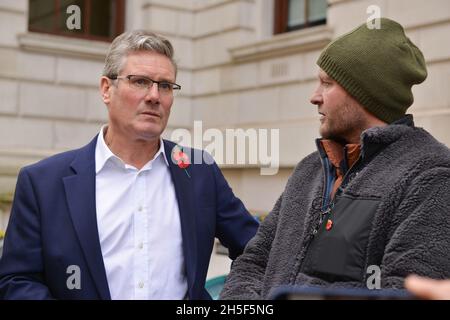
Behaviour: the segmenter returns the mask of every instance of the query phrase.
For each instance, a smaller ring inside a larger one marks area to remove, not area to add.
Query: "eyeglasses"
[[[113,80],[127,79],[129,83],[132,88],[143,92],[148,90],[152,88],[154,83],[157,83],[159,93],[163,95],[172,95],[180,90],[181,90],[181,86],[177,84],[166,81],[156,81],[144,76],[136,75],[128,75],[126,76],[116,76],[108,77]]]

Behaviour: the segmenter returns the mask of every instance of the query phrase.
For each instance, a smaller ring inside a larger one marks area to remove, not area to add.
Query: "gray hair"
[[[175,76],[177,72],[177,65],[173,58],[174,50],[172,45],[169,40],[153,33],[143,30],[136,30],[123,33],[115,38],[110,47],[105,60],[105,65],[103,71],[103,76],[110,77],[115,77],[120,73],[125,59],[129,53],[137,51],[152,51],[167,56],[173,64],[175,71]]]

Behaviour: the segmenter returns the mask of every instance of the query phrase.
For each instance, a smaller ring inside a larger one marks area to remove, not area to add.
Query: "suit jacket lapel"
[[[183,249],[185,263],[189,289],[190,294],[196,282],[195,278],[197,266],[197,252],[196,221],[194,197],[191,165],[184,169],[180,168],[172,158],[173,148],[177,145],[169,141],[164,140],[164,145],[165,151],[169,165],[171,176],[173,181],[179,209],[181,226],[182,231]]]
[[[71,164],[71,168],[75,171],[75,175],[64,177],[63,179],[68,205],[73,224],[83,251],[88,267],[96,286],[101,299],[110,299],[110,294],[101,249],[98,232],[96,215],[95,162],[95,150],[97,138],[96,136],[88,145],[80,150],[78,155]]]

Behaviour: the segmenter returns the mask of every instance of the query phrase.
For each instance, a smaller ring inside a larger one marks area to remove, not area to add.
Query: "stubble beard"
[[[366,124],[366,120],[360,106],[353,103],[347,99],[338,109],[339,111],[334,114],[332,118],[326,117],[325,121],[320,128],[320,133],[323,139],[327,139],[332,140],[344,145],[353,142],[349,140],[354,139],[355,135],[359,136],[365,130]]]

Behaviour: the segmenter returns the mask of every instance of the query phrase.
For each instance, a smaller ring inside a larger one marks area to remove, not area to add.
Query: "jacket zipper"
[[[313,230],[311,234],[310,234],[302,247],[302,253],[300,265],[300,273],[303,269],[303,262],[306,255],[309,247],[312,241],[318,232],[323,222],[326,215],[330,214],[334,206],[336,198],[336,194],[327,206],[326,210],[323,210],[325,202],[327,189],[327,176],[328,174],[325,169],[324,161],[321,156],[322,167],[324,174],[324,186],[323,190],[324,200],[320,211],[319,222]],[[347,178],[348,180],[349,175],[352,171],[361,161],[361,154],[356,162],[352,166],[346,173],[343,178],[340,188],[344,186],[344,183],[347,183]]]
[[[326,203],[328,199],[328,197],[327,193],[329,193],[328,186],[328,172],[329,171],[325,170],[330,168],[325,168],[325,164],[323,159],[321,156],[322,169],[324,174],[323,189],[322,196],[323,194],[323,202],[322,200],[319,216],[319,222],[313,230],[312,235],[309,240],[307,244],[309,247],[309,244],[314,236],[317,234],[319,229],[323,222],[325,215],[329,213],[331,210],[331,208],[334,204],[334,199],[330,199],[328,204]],[[325,210],[323,209],[326,208]]]
[[[300,265],[299,272],[302,272],[304,267],[303,262],[306,256],[308,247],[314,238],[318,231],[323,221],[323,210],[325,202],[327,198],[326,194],[328,190],[327,185],[327,177],[328,173],[326,171],[324,160],[321,155],[320,158],[324,177],[323,180],[323,199],[324,199],[321,204],[319,220],[319,225],[315,227],[311,233],[307,235],[307,238],[303,245],[301,250]]]

